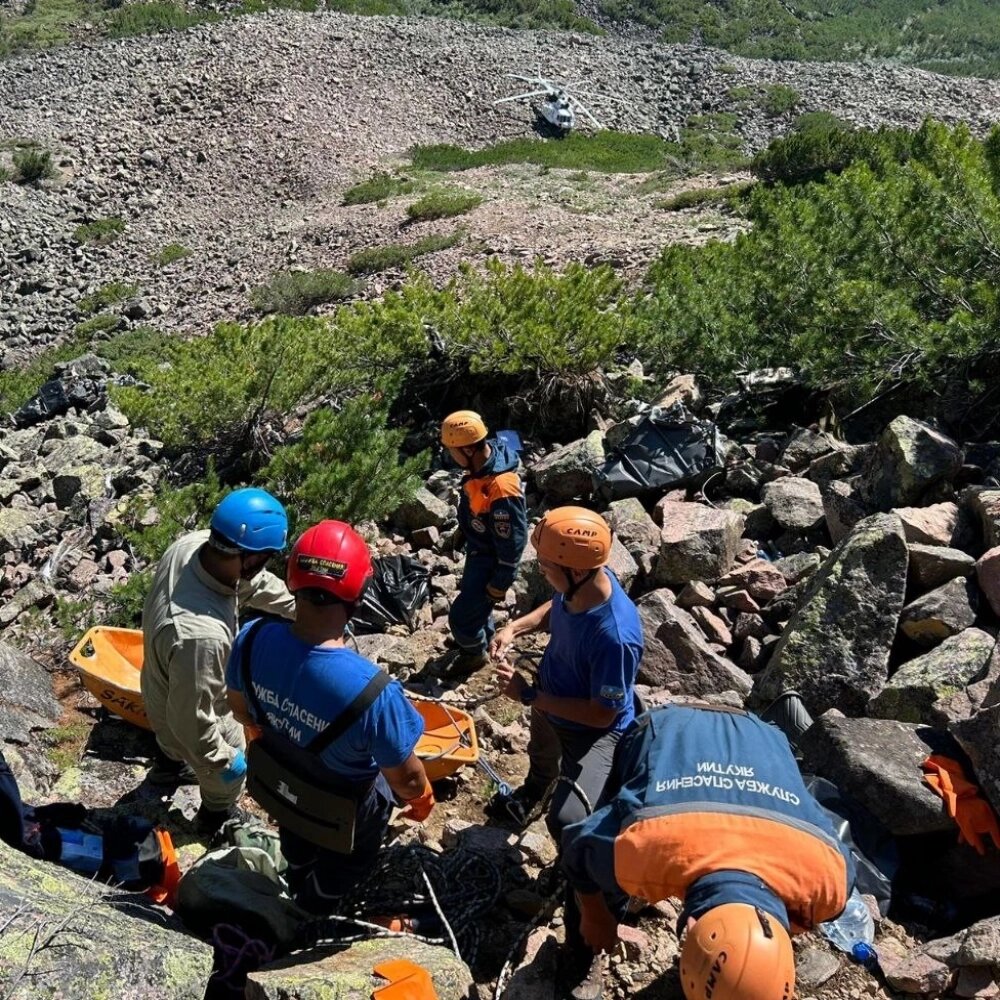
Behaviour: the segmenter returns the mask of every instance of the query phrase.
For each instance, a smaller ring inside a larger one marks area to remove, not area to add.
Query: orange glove
[[[435,804],[435,800],[431,783],[425,778],[425,788],[421,795],[405,801],[407,808],[401,814],[404,819],[409,819],[419,822],[425,821],[430,814]]]
[[[967,779],[959,762],[942,755],[932,755],[923,762],[924,780],[944,801],[947,812],[960,828],[959,843],[969,843],[980,855],[985,854],[984,835],[989,836],[996,847],[1000,848],[1000,825],[988,802],[981,796],[979,787]]]
[[[376,975],[389,980],[388,984],[373,991],[372,996],[373,1000],[439,1000],[430,973],[424,968],[407,959],[398,959],[383,962],[375,966],[373,970]]]

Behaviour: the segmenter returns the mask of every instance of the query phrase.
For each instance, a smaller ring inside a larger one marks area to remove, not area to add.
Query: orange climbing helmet
[[[597,513],[586,508],[574,506],[563,506],[547,512],[534,528],[531,539],[532,544],[540,558],[569,569],[594,570],[606,564],[610,556],[612,537],[610,529],[604,519]]]
[[[470,410],[460,410],[448,415],[441,424],[441,440],[445,447],[462,448],[476,445],[487,437],[488,430],[480,415]]]
[[[747,903],[727,903],[712,908],[702,915],[688,932],[681,952],[680,971],[683,991],[687,1000],[791,1000],[795,983],[795,964],[790,936],[778,919]]]

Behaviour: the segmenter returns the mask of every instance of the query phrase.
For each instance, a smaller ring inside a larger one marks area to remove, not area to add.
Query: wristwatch
[[[534,703],[539,693],[537,688],[532,685],[527,685],[522,688],[519,698],[522,705],[529,706]]]

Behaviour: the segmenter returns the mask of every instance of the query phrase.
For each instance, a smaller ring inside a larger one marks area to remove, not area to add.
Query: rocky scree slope
[[[775,63],[739,59],[714,50],[616,38],[489,28],[452,21],[273,12],[176,33],[32,54],[0,63],[0,161],[12,139],[31,139],[53,152],[59,177],[36,188],[5,183],[0,190],[0,330],[10,363],[70,333],[80,319],[79,298],[111,281],[137,282],[140,290],[123,320],[185,331],[252,315],[248,292],[279,268],[340,266],[353,251],[400,238],[399,228],[374,206],[340,208],[341,194],[348,185],[400,160],[414,143],[451,142],[473,147],[531,134],[533,115],[527,104],[493,108],[491,101],[510,92],[504,74],[516,70],[587,81],[593,110],[609,128],[673,137],[692,114],[740,109],[737,128],[749,151],[761,148],[792,121],[734,103],[728,92],[737,86],[782,83],[798,91],[798,111],[827,110],[861,126],[916,126],[926,114],[984,131],[1000,109],[1000,83],[943,77],[895,66]],[[444,252],[431,270],[440,279],[473,252],[521,260],[540,250],[553,260],[622,257],[633,266],[651,258],[661,243],[683,235],[669,229],[660,237],[657,214],[642,205],[618,217],[611,206],[590,219],[568,210],[537,220],[537,206],[515,203],[509,185],[500,187],[513,212],[489,212],[489,202],[466,219],[476,245]],[[123,219],[125,232],[111,245],[79,244],[72,236],[78,224],[108,218]],[[151,260],[171,242],[192,250],[192,256],[160,268]],[[531,192],[537,170],[522,182]]]

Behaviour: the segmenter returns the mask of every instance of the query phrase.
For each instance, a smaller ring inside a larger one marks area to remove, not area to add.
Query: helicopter
[[[536,97],[544,98],[537,107],[538,115],[562,134],[566,134],[577,125],[577,113],[588,119],[595,128],[600,129],[604,127],[577,97],[571,96],[570,91],[583,92],[578,90],[579,83],[571,83],[563,85],[542,77],[531,77],[508,72],[507,76],[539,88],[493,101],[494,105]]]

